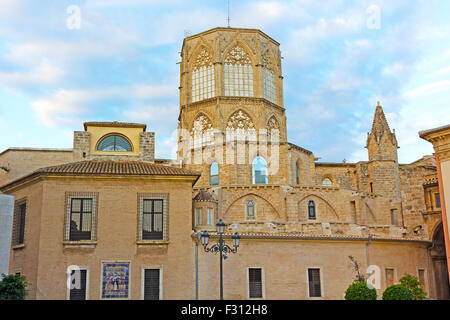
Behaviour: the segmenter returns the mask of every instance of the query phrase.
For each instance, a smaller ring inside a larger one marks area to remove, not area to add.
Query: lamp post
[[[240,240],[240,235],[236,232],[232,237],[233,248],[227,245],[223,239],[224,229],[226,224],[220,219],[216,226],[219,237],[218,241],[210,247],[208,248],[209,239],[210,235],[206,231],[201,233],[201,242],[204,247],[205,252],[211,252],[216,254],[219,253],[220,255],[220,300],[223,300],[223,260],[227,258],[226,254],[231,253],[236,253],[239,246]]]

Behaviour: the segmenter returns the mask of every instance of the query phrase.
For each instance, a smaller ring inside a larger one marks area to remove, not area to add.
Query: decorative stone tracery
[[[233,113],[228,120],[226,130],[227,140],[229,141],[237,139],[238,140],[243,140],[256,141],[256,132],[255,127],[253,122],[246,112],[240,109]]]

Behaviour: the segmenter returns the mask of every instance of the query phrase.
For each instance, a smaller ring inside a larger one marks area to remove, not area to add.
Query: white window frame
[[[264,300],[266,299],[265,284],[265,271],[263,266],[248,266],[246,269],[246,280],[247,278],[246,285],[247,299],[250,300]],[[261,278],[262,294],[262,298],[250,298],[250,288],[249,273],[249,269],[261,269]]]
[[[163,300],[163,266],[161,265],[143,265],[141,269],[141,300],[144,300],[145,288],[145,270],[152,269],[159,269],[159,296],[159,300]]]
[[[99,194],[96,192],[66,192],[65,197],[66,198],[65,211],[64,236],[63,241],[72,243],[74,242],[78,243],[89,242],[95,242],[97,239],[97,223]],[[72,204],[72,199],[92,199],[91,229],[91,240],[70,240],[70,223]]]
[[[169,240],[168,216],[169,214],[169,193],[138,193],[138,220],[137,241],[141,243],[154,243],[165,242]],[[163,215],[162,219],[163,225],[163,235],[162,239],[143,239],[143,218],[144,200],[163,200]]]
[[[324,287],[323,270],[322,266],[308,266],[307,265],[305,274],[306,276],[306,298],[310,300],[323,300],[325,296],[324,291]],[[319,269],[320,282],[321,290],[321,296],[319,297],[312,297],[310,296],[309,285],[309,275],[308,270],[311,269]]]
[[[85,300],[89,300],[89,294],[90,274],[90,268],[87,266],[82,266],[70,265],[66,270],[66,283],[65,281],[66,289],[66,300],[70,300],[70,287],[66,286],[72,271],[75,270],[86,270],[86,289]]]

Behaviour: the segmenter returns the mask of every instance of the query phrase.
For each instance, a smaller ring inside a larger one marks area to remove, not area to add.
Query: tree
[[[414,298],[414,300],[423,300],[426,298],[427,294],[423,289],[420,282],[417,277],[413,276],[409,274],[405,274],[400,280],[400,284],[408,288],[411,292]]]
[[[356,277],[355,282],[365,282],[365,277],[360,272],[360,265],[356,259],[352,256],[348,256],[351,261],[353,265],[353,269],[354,269],[356,273]]]
[[[383,292],[382,299],[385,300],[414,300],[413,294],[412,294],[410,289],[405,286],[398,284],[389,287]]]
[[[8,275],[2,274],[2,279],[0,282],[0,300],[25,300],[27,293],[26,287],[31,284],[27,282],[25,277],[21,275],[14,275],[12,274]]]
[[[369,288],[366,282],[355,282],[349,286],[345,293],[345,300],[376,300],[377,298],[377,293],[375,288]]]

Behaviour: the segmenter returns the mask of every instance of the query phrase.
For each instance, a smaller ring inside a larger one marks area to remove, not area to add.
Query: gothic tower
[[[236,28],[215,28],[184,39],[181,53],[180,76],[180,99],[178,157],[184,165],[203,173],[196,186],[252,184],[256,183],[278,184],[287,182],[286,161],[287,146],[285,110],[283,106],[283,91],[280,50],[277,42],[259,30]],[[255,171],[255,160],[261,167]]]
[[[395,130],[391,131],[384,114],[382,106],[378,103],[375,113],[371,131],[368,135],[366,144],[369,159],[368,166],[369,179],[366,191],[378,194],[382,196],[384,202],[382,211],[387,213],[384,217],[385,223],[402,224],[402,211],[400,185],[399,168],[397,150],[399,148],[395,134]]]

